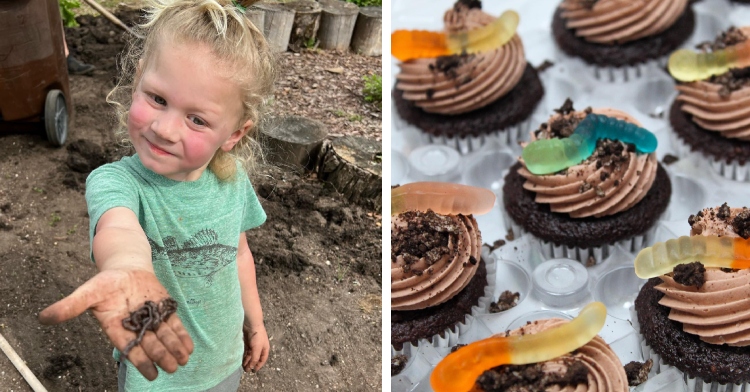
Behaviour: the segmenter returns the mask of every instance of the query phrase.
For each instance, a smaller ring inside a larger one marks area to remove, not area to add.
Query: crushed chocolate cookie
[[[731,27],[726,31],[721,33],[716,37],[714,41],[710,41],[702,42],[696,45],[696,48],[705,52],[713,52],[719,50],[725,49],[729,46],[732,46],[746,41],[748,37],[743,34],[741,30],[735,27]]]
[[[454,237],[460,234],[459,226],[451,217],[437,214],[432,211],[425,212],[409,211],[398,215],[406,222],[406,227],[399,227],[392,231],[391,236],[392,251],[391,258],[395,261],[398,256],[402,256],[405,263],[403,267],[405,272],[421,273],[412,269],[411,266],[424,257],[430,266],[445,255],[454,252],[448,248],[450,237]]]
[[[597,0],[579,0],[579,4],[583,5],[586,8],[590,10],[593,9],[594,5],[599,1]]]
[[[673,270],[673,278],[676,282],[685,286],[693,286],[700,289],[705,282],[705,268],[701,262],[696,261],[691,263],[676,265]]]
[[[512,308],[516,306],[520,298],[520,292],[513,292],[506,290],[501,293],[497,302],[492,302],[489,309],[490,313],[498,313]]]
[[[515,236],[512,228],[509,228],[506,234],[505,239],[508,241],[513,241],[515,238]]]
[[[459,0],[454,4],[454,9],[458,10],[460,5],[461,6],[465,6],[469,9],[477,8],[478,9],[482,9],[482,7],[481,0]]]
[[[736,233],[743,238],[746,239],[750,238],[750,210],[744,208],[735,218],[732,222],[732,226]]]
[[[605,181],[609,178],[611,173],[607,171],[602,171],[600,174],[600,181],[604,182]]]
[[[484,245],[488,247],[490,252],[491,252],[505,245],[506,243],[506,241],[502,239],[497,239],[499,240],[494,241],[492,245],[490,245],[485,243]]]
[[[409,359],[404,355],[397,355],[391,358],[391,377],[399,374],[405,367]]]
[[[466,346],[466,344],[457,344],[453,346],[452,345],[450,352],[452,353],[456,351],[462,347]]]
[[[582,385],[588,385],[589,370],[582,362],[570,360],[566,362],[567,368],[565,374],[544,372],[543,362],[525,365],[504,365],[486,371],[477,379],[477,383],[485,392],[508,391],[543,391],[554,386],[562,387]]]
[[[593,186],[589,183],[585,181],[583,181],[579,188],[578,192],[580,193],[584,193],[591,189],[592,187]]]
[[[432,96],[433,98],[435,92],[434,89],[430,88],[429,87],[426,91],[426,95],[427,99],[432,99]]]
[[[679,158],[675,156],[670,154],[666,154],[662,160],[662,163],[666,165],[670,165],[673,163],[677,162],[679,159]]]
[[[620,167],[627,164],[629,159],[628,149],[627,149],[626,145],[619,141],[607,139],[602,139],[597,142],[597,146],[593,154],[589,159],[595,161],[597,170],[603,167],[610,168],[610,172],[618,171]]]
[[[653,360],[649,358],[646,362],[642,363],[634,361],[629,363],[624,366],[625,371],[628,381],[628,386],[635,386],[639,385],[644,382],[648,379],[648,375],[653,365]]]
[[[563,115],[566,115],[574,111],[575,111],[572,100],[570,98],[566,98],[565,102],[563,104],[560,108],[553,110],[556,112]]]
[[[466,63],[472,59],[475,55],[464,54],[456,55],[442,56],[437,58],[434,63],[429,64],[430,71],[434,73],[441,73],[450,79],[456,79],[458,75],[457,70],[460,66]]]
[[[573,134],[577,126],[581,120],[575,117],[562,117],[555,119],[549,123],[550,137],[555,138],[566,138]]]
[[[536,71],[539,73],[543,72],[553,66],[554,66],[554,63],[552,61],[548,60],[545,59],[540,65],[536,67]]]
[[[473,255],[470,255],[469,258],[469,260],[472,265],[476,265],[478,261],[477,260]]]
[[[746,86],[750,86],[750,67],[746,68],[738,69],[731,69],[723,74],[711,76],[708,80],[711,83],[717,84],[721,86],[719,90],[719,96],[726,98],[733,92],[739,90]]]
[[[595,190],[597,197],[603,197],[605,196],[605,192],[604,191],[601,187],[601,186],[596,185]]]
[[[721,220],[727,221],[730,216],[731,213],[730,208],[726,202],[720,206],[716,215],[719,219],[723,219]]]

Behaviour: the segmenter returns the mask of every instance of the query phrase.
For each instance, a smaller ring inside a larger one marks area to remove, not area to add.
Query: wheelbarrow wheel
[[[64,93],[60,90],[54,89],[49,91],[46,97],[44,117],[45,121],[45,126],[47,137],[50,143],[57,147],[61,146],[65,143],[68,131],[68,120],[69,118]]]

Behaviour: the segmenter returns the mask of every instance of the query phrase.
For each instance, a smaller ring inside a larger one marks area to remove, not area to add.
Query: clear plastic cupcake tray
[[[573,259],[586,260],[590,254],[583,255],[542,242],[516,228],[509,227],[503,217],[502,193],[503,179],[520,154],[518,144],[491,137],[466,146],[450,141],[429,141],[417,130],[402,121],[394,110],[392,126],[392,184],[403,184],[415,181],[448,181],[492,189],[498,197],[492,212],[476,217],[486,245],[502,238],[508,242],[491,252],[485,245],[482,256],[492,260],[494,267],[491,299],[485,297],[466,322],[444,337],[406,346],[400,351],[392,350],[391,355],[402,354],[409,358],[405,368],[391,380],[391,391],[429,391],[429,373],[455,344],[466,344],[522,325],[529,321],[552,317],[574,318],[587,302],[602,301],[608,308],[606,323],[600,334],[624,363],[655,358],[648,382],[631,389],[635,391],[731,391],[750,390],[750,386],[709,384],[686,377],[676,369],[661,362],[639,336],[632,306],[643,281],[635,276],[632,263],[637,251],[652,243],[689,234],[688,216],[706,207],[719,206],[725,202],[734,207],[750,206],[746,195],[750,194],[747,171],[732,167],[721,169],[713,162],[690,151],[673,138],[668,119],[668,110],[676,94],[673,81],[657,64],[646,64],[636,73],[629,71],[628,81],[624,82],[621,74],[605,74],[566,56],[556,49],[550,30],[551,18],[558,1],[546,0],[504,2],[484,0],[483,9],[497,16],[510,6],[519,12],[521,19],[518,31],[524,42],[527,58],[533,66],[548,60],[555,64],[541,74],[546,96],[529,120],[531,130],[546,120],[553,111],[569,96],[578,110],[587,107],[612,107],[631,114],[656,135],[659,142],[657,153],[660,162],[668,155],[680,158],[672,164],[663,164],[672,181],[672,195],[668,209],[645,238],[626,244],[613,244],[594,251],[598,264],[588,267]],[[750,17],[750,6],[737,5],[723,0],[704,0],[693,5],[696,15],[696,30],[688,45],[713,39],[716,34],[732,25],[746,25]],[[453,5],[453,0],[393,0],[392,28],[441,30],[443,12]],[[519,305],[504,312],[490,314],[487,307],[506,289],[520,294]],[[393,74],[397,74],[396,60],[392,59]]]

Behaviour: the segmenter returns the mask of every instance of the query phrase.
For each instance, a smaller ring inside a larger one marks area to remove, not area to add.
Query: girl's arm
[[[121,351],[137,335],[123,327],[122,320],[148,300],[158,303],[170,295],[156,277],[152,266],[150,245],[134,213],[127,208],[117,207],[104,213],[97,224],[92,249],[100,272],[82,285],[67,297],[45,309],[38,315],[42,324],[55,324],[74,318],[90,308],[113,344]],[[147,331],[140,344],[132,349],[127,357],[147,379],[154,380],[158,374],[154,363],[169,373],[176,371],[178,365],[185,365],[193,349],[192,341],[177,315],[173,314],[155,332]]]
[[[243,368],[247,371],[256,371],[263,367],[268,358],[270,345],[263,321],[263,315],[256,282],[256,272],[253,257],[248,245],[244,231],[240,236],[237,260],[240,286],[245,317],[244,325],[245,353],[243,360]]]

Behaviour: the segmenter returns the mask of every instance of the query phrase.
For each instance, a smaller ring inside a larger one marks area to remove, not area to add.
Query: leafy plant
[[[315,46],[316,42],[316,38],[314,37],[310,37],[306,40],[305,40],[304,44],[307,49],[313,49]]]
[[[365,83],[363,89],[363,93],[365,101],[370,102],[377,102],[378,104],[382,104],[382,77],[379,75],[370,75],[363,78]]]
[[[72,10],[81,7],[80,1],[76,0],[59,0],[59,5],[64,27],[78,27],[79,25],[75,19],[75,14]]]
[[[358,6],[362,7],[367,6],[382,6],[382,0],[346,0],[346,1],[357,5]]]
[[[55,227],[62,219],[60,215],[54,212],[51,215],[49,224],[51,227]]]

